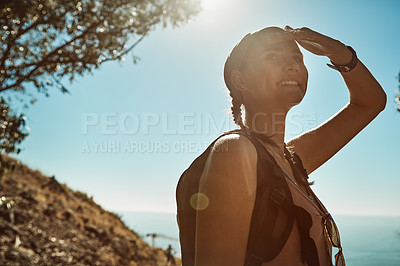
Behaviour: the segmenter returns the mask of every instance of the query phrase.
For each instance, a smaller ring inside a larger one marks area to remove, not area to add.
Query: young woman
[[[232,111],[235,123],[239,125],[243,131],[252,135],[261,143],[283,174],[282,178],[289,188],[289,197],[294,206],[293,211],[294,222],[290,224],[289,233],[277,253],[265,260],[260,259],[255,265],[332,265],[332,246],[339,248],[334,260],[336,265],[345,265],[337,229],[332,218],[312,191],[306,177],[323,164],[337,152],[380,113],[386,106],[386,95],[379,84],[364,65],[358,59],[354,50],[339,41],[306,28],[293,29],[287,25],[284,29],[276,27],[268,27],[246,35],[234,48],[225,63],[224,74],[225,82],[232,98]],[[260,160],[258,151],[250,137],[237,133],[224,135],[214,142],[198,181],[192,182],[191,176],[182,177],[177,188],[178,220],[182,250],[183,265],[211,266],[216,265],[253,265],[248,253],[253,212],[256,201],[258,163]],[[284,143],[285,119],[289,110],[302,101],[307,89],[308,73],[298,44],[313,54],[328,57],[332,63],[330,67],[340,72],[347,86],[350,96],[349,103],[331,118],[316,128]],[[292,155],[302,162],[303,175],[294,166]],[[268,251],[268,242],[263,249]],[[242,118],[242,105],[245,112]],[[339,186],[332,191],[337,193]],[[269,195],[265,201],[271,201]],[[309,220],[309,226],[303,226]],[[271,249],[275,248],[271,241]]]

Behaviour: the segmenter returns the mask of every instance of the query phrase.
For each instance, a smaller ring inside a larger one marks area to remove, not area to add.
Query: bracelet
[[[337,65],[331,61],[330,60],[331,64],[327,64],[327,66],[340,72],[345,72],[345,73],[349,72],[356,67],[358,60],[357,55],[353,48],[350,46],[346,46],[352,53],[352,58],[350,63],[346,65]]]

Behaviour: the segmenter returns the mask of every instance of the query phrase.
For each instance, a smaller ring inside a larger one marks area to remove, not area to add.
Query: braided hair
[[[225,63],[224,70],[224,77],[225,83],[229,91],[229,94],[231,98],[231,110],[235,124],[239,125],[242,129],[246,128],[243,122],[242,113],[242,104],[244,107],[244,101],[242,92],[234,85],[231,76],[232,71],[236,69],[241,69],[245,66],[244,57],[250,42],[250,38],[251,34],[247,34],[234,48],[228,57]]]
[[[235,90],[230,90],[231,102],[231,110],[235,124],[239,125],[242,129],[245,127],[243,122],[242,115],[242,105],[244,105],[243,98],[241,91],[240,91],[235,88],[233,89]]]

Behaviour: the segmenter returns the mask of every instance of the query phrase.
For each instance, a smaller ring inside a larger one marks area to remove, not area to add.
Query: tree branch
[[[113,60],[120,59],[123,58],[121,57],[128,53],[139,43],[143,40],[146,35],[146,31],[138,40],[127,49],[116,57],[111,58],[107,58],[104,60],[101,61],[104,62]]]
[[[41,24],[39,20],[38,21],[25,29],[17,33],[15,37],[11,39],[11,43],[7,42],[7,47],[5,52],[3,55],[0,65],[0,69],[4,69],[5,65],[5,62],[10,52],[12,47],[14,47],[17,40],[24,34],[37,26]]]
[[[43,66],[47,59],[51,56],[55,54],[66,46],[79,39],[86,35],[89,29],[96,27],[102,23],[104,21],[101,21],[97,23],[92,25],[86,29],[83,33],[75,37],[69,41],[58,47],[46,56],[41,61],[37,63],[36,67],[32,70],[26,75],[20,78],[13,84],[12,84],[0,89],[0,92],[7,90],[8,90],[19,85],[23,82],[31,77],[34,73],[37,70],[42,66]]]

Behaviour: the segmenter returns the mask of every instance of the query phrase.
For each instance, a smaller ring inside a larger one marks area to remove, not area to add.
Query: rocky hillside
[[[165,265],[166,258],[162,250],[152,248],[122,222],[118,216],[103,209],[84,193],[73,191],[63,184],[58,183],[54,177],[47,177],[15,161],[16,166],[14,171],[6,173],[0,181],[0,265],[131,265]]]

